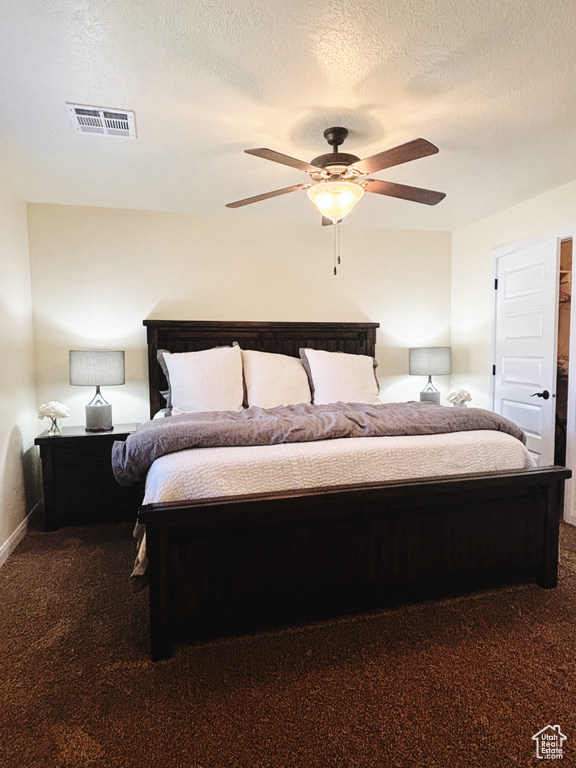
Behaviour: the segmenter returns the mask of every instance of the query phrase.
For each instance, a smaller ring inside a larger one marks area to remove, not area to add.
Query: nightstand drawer
[[[41,452],[44,499],[44,522],[46,530],[53,530],[63,523],[76,524],[92,521],[115,519],[135,519],[142,494],[138,484],[126,487],[118,484],[113,475],[111,461],[112,444],[118,440],[124,440],[138,425],[118,425],[112,432],[100,433],[86,433],[83,428],[64,428],[61,436],[51,437],[41,435],[35,441],[40,447]]]
[[[71,443],[64,443],[54,450],[53,462],[55,475],[64,480],[57,485],[56,494],[59,515],[92,514],[117,512],[126,506],[126,493],[130,499],[131,489],[119,486],[114,479],[111,463],[111,444],[106,448],[95,443],[78,451]]]

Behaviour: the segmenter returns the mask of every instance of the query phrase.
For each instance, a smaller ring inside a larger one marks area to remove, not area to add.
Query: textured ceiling
[[[227,202],[309,180],[303,172],[244,154],[243,148],[268,147],[307,161],[330,150],[323,137],[325,127],[347,126],[351,134],[341,150],[363,157],[421,136],[437,145],[441,153],[378,173],[373,177],[444,191],[448,197],[435,208],[368,194],[348,220],[353,225],[451,230],[576,179],[576,5],[570,0],[332,0],[93,0],[0,0],[0,176],[3,185],[25,201],[187,212],[311,222],[316,214],[303,191],[233,210],[223,207]],[[137,140],[75,134],[65,102],[135,110]]]

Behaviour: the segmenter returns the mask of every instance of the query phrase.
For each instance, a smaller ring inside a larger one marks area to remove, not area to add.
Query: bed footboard
[[[181,503],[150,504],[141,508],[138,519],[146,528],[150,575],[151,659],[169,659],[176,641],[190,642],[226,634],[235,634],[270,626],[367,611],[409,600],[464,591],[505,581],[535,579],[539,585],[548,589],[557,585],[559,523],[563,504],[564,483],[572,472],[560,466],[534,469],[316,489]]]

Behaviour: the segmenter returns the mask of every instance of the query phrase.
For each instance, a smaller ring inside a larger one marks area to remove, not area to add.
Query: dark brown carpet
[[[562,766],[576,765],[576,529],[563,526],[559,589],[546,591],[529,584],[453,599],[423,603],[370,615],[188,647],[178,646],[174,659],[153,665],[148,659],[147,593],[131,594],[126,580],[134,556],[130,525],[112,524],[29,534],[0,572],[0,765],[13,767],[104,768],[287,768],[457,766],[472,768],[539,765],[531,736],[545,726],[559,724],[566,737]]]

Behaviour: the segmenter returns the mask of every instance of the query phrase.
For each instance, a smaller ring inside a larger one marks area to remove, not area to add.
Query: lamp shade
[[[125,351],[77,350],[69,350],[69,364],[70,384],[78,386],[108,386],[125,384]]]
[[[409,375],[423,375],[427,376],[436,375],[449,375],[451,372],[451,347],[426,347],[422,348],[409,348]]]
[[[308,189],[307,194],[309,198],[316,206],[322,215],[331,220],[335,223],[347,215],[364,195],[364,188],[359,183],[344,181],[335,181],[331,182],[319,182]]]

